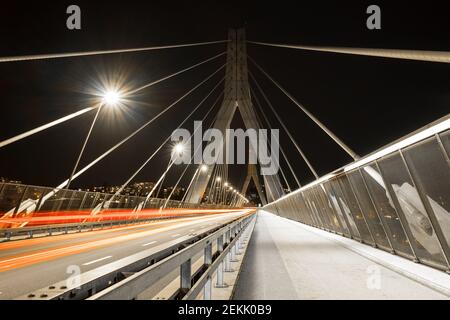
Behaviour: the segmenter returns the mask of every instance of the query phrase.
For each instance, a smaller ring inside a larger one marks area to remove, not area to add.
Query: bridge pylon
[[[261,129],[252,103],[248,78],[247,55],[246,44],[245,29],[230,29],[228,34],[227,57],[227,63],[225,81],[224,98],[213,127],[221,131],[224,138],[226,135],[226,129],[229,129],[232,119],[238,107],[246,129],[253,129],[257,130]],[[277,174],[273,175],[264,175],[263,178],[266,189],[267,200],[263,195],[261,186],[258,180],[254,180],[260,197],[264,205],[267,201],[271,202],[284,195],[283,189]],[[210,180],[214,169],[214,165],[209,165],[206,173],[198,177],[196,184],[189,191],[185,201],[191,203],[199,203],[202,198]],[[257,170],[254,164],[251,170]],[[252,178],[252,172],[248,172]]]

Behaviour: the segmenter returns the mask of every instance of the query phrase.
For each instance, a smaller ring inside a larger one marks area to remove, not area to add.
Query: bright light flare
[[[202,165],[201,168],[202,173],[203,172],[207,172],[208,168],[208,166],[206,165]]]
[[[179,154],[183,152],[184,151],[184,147],[183,144],[179,143],[175,145],[174,148],[174,152],[179,153]]]
[[[106,92],[105,93],[103,96],[103,101],[106,105],[111,106],[115,106],[120,103],[121,97],[121,96],[119,92],[114,90],[110,90]]]

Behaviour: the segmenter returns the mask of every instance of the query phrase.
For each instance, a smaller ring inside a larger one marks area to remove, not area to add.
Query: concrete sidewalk
[[[258,216],[254,232],[252,236],[233,299],[391,299],[449,299],[447,296],[364,257],[346,248],[338,242],[311,231],[309,227],[277,216],[266,212],[261,211]],[[379,250],[368,247],[369,250]],[[415,263],[407,261],[404,263]]]

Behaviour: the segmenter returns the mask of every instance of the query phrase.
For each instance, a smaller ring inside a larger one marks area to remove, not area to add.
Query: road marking
[[[151,241],[151,242],[143,244],[142,246],[148,246],[153,244],[157,242],[158,241]]]
[[[173,238],[180,236],[180,234],[175,234],[170,237],[174,237]]]
[[[113,257],[111,256],[107,256],[105,257],[91,261],[83,264],[85,266],[93,264],[97,262],[99,262]]]

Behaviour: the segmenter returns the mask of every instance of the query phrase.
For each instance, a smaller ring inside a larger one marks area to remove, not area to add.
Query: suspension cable
[[[215,101],[212,106],[209,110],[205,115],[202,120],[203,121],[207,118],[209,114],[214,108],[217,102],[221,96],[221,94],[220,94]],[[163,181],[165,178],[165,177],[174,163],[174,161],[170,160],[171,162],[170,164],[164,173],[162,177]],[[152,192],[150,192],[147,196],[144,203],[143,207],[145,207],[146,202],[149,200],[152,194]],[[190,136],[187,142],[190,142],[195,133],[197,132],[198,128],[196,128],[192,134]],[[205,99],[203,99],[202,104],[206,99],[206,98],[214,91],[211,91]],[[191,160],[192,160],[197,150],[195,150],[193,155],[192,156]],[[222,80],[216,87],[225,79],[223,78]],[[155,189],[156,185],[155,186],[153,189]],[[174,190],[172,190],[171,195],[173,191]],[[157,185],[159,182],[158,180],[158,182]]]
[[[280,198],[281,197],[280,195],[280,191],[284,194],[284,192],[283,185],[278,181],[279,186],[281,190],[280,189],[279,191],[277,187],[277,194],[278,194]],[[249,87],[249,91],[248,94],[250,98],[250,89]],[[255,114],[258,120],[258,116],[256,112],[255,113]],[[244,93],[243,91],[242,94],[246,95],[245,91]],[[281,165],[280,167],[281,171],[282,171]],[[261,120],[259,123],[261,124]],[[264,181],[266,182],[266,178]],[[244,104],[246,103],[245,101]],[[268,140],[267,142],[269,143]],[[248,115],[247,116],[248,118]],[[279,163],[278,164],[279,166]],[[283,172],[282,173],[283,175]]]
[[[182,179],[186,173],[192,162],[196,153],[202,146],[200,143],[194,151],[191,157],[189,165],[188,163],[185,168],[176,183],[168,197],[165,202],[162,208],[163,209],[165,209],[172,196]],[[211,109],[210,110],[214,109],[221,95],[219,95],[218,99],[214,102]],[[217,118],[217,113],[216,116],[212,121],[208,129],[211,128]],[[204,121],[208,115],[209,113],[204,116],[204,117],[202,121]],[[198,172],[197,168],[194,175]],[[189,139],[189,142],[191,138],[192,138],[193,134]],[[196,132],[194,131],[193,135],[194,134]]]
[[[289,190],[291,190],[290,186],[287,180],[283,170],[279,161],[278,161],[277,165],[278,165],[283,178]],[[258,114],[254,108],[253,108],[256,117],[256,121],[260,128],[264,127],[262,122]],[[287,163],[287,159],[286,157],[279,141],[279,139],[278,138],[276,142],[277,142],[280,148],[280,150],[286,161]],[[259,104],[259,101],[255,94],[254,93],[251,87],[249,87],[250,91],[250,93],[252,93],[251,97],[255,97],[255,101]],[[270,123],[267,120],[267,118],[265,118],[268,125],[268,128],[271,129]],[[269,148],[271,148],[271,142],[267,141]],[[262,110],[261,106],[258,107]],[[263,116],[265,117],[264,113]],[[294,176],[295,178],[295,173]]]
[[[275,47],[287,48],[305,50],[311,51],[328,52],[344,54],[349,54],[366,56],[390,58],[410,60],[414,60],[432,62],[450,63],[450,52],[446,51],[413,50],[393,49],[365,48],[337,47],[309,46],[282,44],[278,44],[261,42],[247,41],[247,43]]]
[[[227,52],[221,52],[221,53],[195,64],[191,66],[164,77],[155,81],[151,82],[140,87],[124,93],[124,95],[128,95],[133,94],[147,88],[166,80],[178,75],[195,68],[208,62],[216,59],[220,57],[226,53]]]
[[[27,61],[36,60],[62,58],[99,55],[108,54],[122,53],[137,52],[167,49],[187,47],[200,46],[214,44],[225,43],[230,40],[221,40],[219,41],[201,42],[176,45],[156,46],[151,47],[135,48],[125,49],[105,50],[95,51],[73,52],[68,53],[46,54],[30,55],[18,56],[0,57],[0,63],[5,62]]]
[[[91,107],[88,107],[76,112],[58,119],[44,125],[37,127],[26,132],[20,134],[13,137],[0,142],[0,148],[20,140],[44,130],[79,116],[85,113],[95,109],[99,108],[99,106],[95,106]]]
[[[185,98],[205,83],[225,67],[226,64],[224,64],[205,79],[198,84],[167,107],[155,116],[129,135],[104,153],[82,169],[77,172],[73,177],[73,180],[80,176],[82,174],[98,162],[129,140],[134,136],[156,120],[161,116],[168,111]],[[61,189],[67,184],[67,180],[58,185],[57,189]]]
[[[153,153],[148,158],[130,177],[117,191],[113,196],[118,196],[126,187],[141,171],[153,158],[163,147],[170,139],[172,135],[169,135]],[[178,126],[176,129],[181,128],[187,121],[203,104],[219,86],[224,81],[223,77],[213,88],[197,105],[187,116]],[[210,108],[205,117],[210,113],[213,108]],[[220,93],[219,97],[222,95]]]
[[[5,140],[0,142],[0,148],[5,146],[47,129],[69,120],[74,118],[80,116],[85,113],[100,107],[100,104],[95,106],[86,108],[79,111],[56,120],[23,133],[11,138]],[[157,80],[140,87],[131,91],[124,93],[124,95],[130,95],[152,86],[166,80],[190,70],[215,59],[226,53],[224,52],[219,54],[195,64],[191,66],[181,70]]]
[[[330,130],[311,113],[301,104],[290,94],[277,82],[259,65],[250,57],[248,55],[248,59],[277,87],[295,104],[313,121],[331,138],[346,152],[355,160],[359,159],[359,156],[349,147]]]
[[[287,134],[291,141],[294,145],[301,156],[306,163],[317,180],[319,177],[317,173],[308,159],[297,143],[285,124],[284,123],[279,115],[276,111],[272,104],[252,73],[249,72],[249,74],[252,80],[253,80],[262,96],[282,127]]]
[[[272,128],[267,118],[262,109],[262,107],[252,88],[250,86],[250,90],[252,94],[252,95],[255,99],[256,104],[261,112],[263,116],[268,129],[272,129]],[[283,157],[287,163],[290,170],[296,180],[297,184],[299,183],[298,179],[293,171],[279,140],[278,138],[276,142],[279,145],[281,153]],[[283,178],[290,192],[292,190],[285,175],[280,163],[278,163]],[[257,118],[257,120],[260,124],[263,128],[263,124],[258,114],[255,109],[255,114]]]
[[[181,201],[182,202],[184,201],[187,195],[189,190],[193,185],[194,188],[197,184],[198,180],[198,175],[194,184],[194,180],[196,173],[194,173],[192,180],[187,188],[183,197]],[[222,92],[213,103],[212,106],[213,106],[208,112],[205,116],[202,121],[206,121],[205,120],[211,111],[212,111],[219,101],[220,97],[224,94],[224,90],[222,90]],[[214,123],[217,119],[217,117],[218,113],[217,112],[211,123],[208,129],[211,128]],[[199,173],[198,168],[196,172],[198,172],[199,175]],[[195,156],[195,151],[194,154]]]

